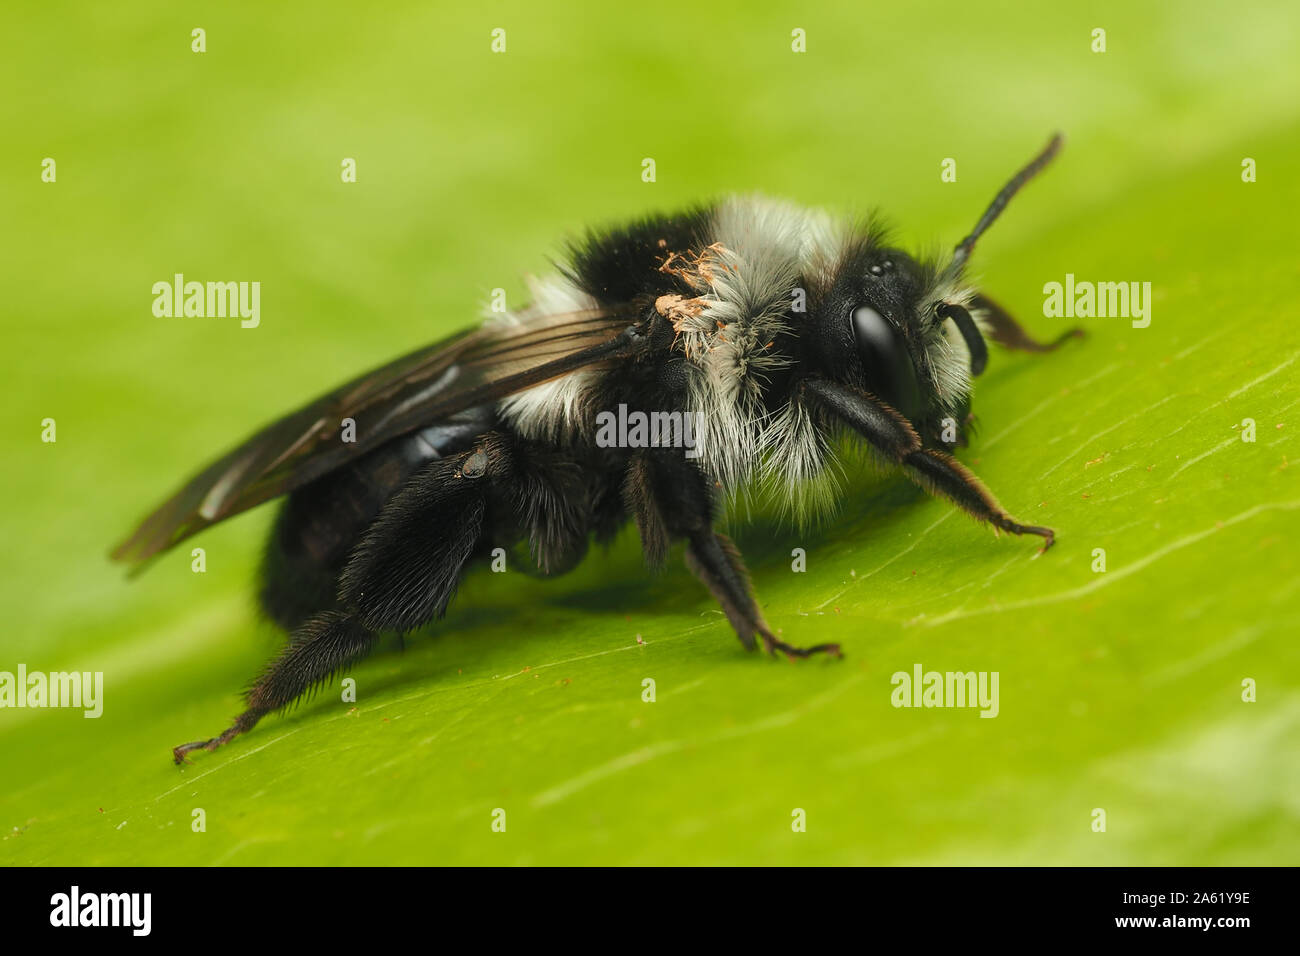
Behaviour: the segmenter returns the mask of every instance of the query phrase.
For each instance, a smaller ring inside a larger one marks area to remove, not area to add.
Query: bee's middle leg
[[[817,653],[839,654],[838,644],[822,644],[807,648],[794,647],[778,639],[764,619],[752,595],[749,578],[738,551],[729,538],[713,530],[714,502],[707,480],[695,466],[669,452],[644,452],[630,461],[623,494],[640,531],[648,562],[654,565],[661,564],[666,554],[668,541],[677,537],[687,539],[686,564],[715,597],[745,648],[753,650],[759,637],[769,653],[783,652],[791,657],[804,657]]]
[[[746,649],[755,647],[755,635],[761,638],[768,653],[773,654],[779,651],[790,657],[806,657],[820,652],[840,656],[839,644],[827,643],[804,648],[792,646],[778,639],[764,619],[751,594],[749,579],[738,550],[730,539],[710,528],[694,534],[688,542],[686,560],[688,567],[709,589],[719,603]]]

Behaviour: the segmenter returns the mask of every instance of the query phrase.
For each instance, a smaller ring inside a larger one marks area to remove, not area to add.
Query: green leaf
[[[31,13],[5,80],[41,87],[42,100],[2,105],[6,355],[2,670],[104,672],[103,717],[72,710],[0,709],[0,861],[23,864],[546,863],[796,863],[1251,864],[1293,861],[1300,752],[1300,467],[1294,210],[1300,207],[1299,55],[1293,5],[1109,4],[1082,19],[1064,9],[1000,16],[967,4],[771,14],[672,3],[563,16],[522,4],[500,13],[509,52],[492,56],[486,20],[411,7],[385,19],[314,10],[310,32],[286,9],[208,15],[208,53],[190,53],[187,22]],[[985,287],[1043,338],[1070,322],[1043,316],[1043,284],[1064,279],[1152,283],[1151,326],[1084,318],[1091,336],[1044,357],[995,352],[974,401],[981,429],[963,457],[1017,517],[1057,529],[1057,547],[992,534],[899,477],[849,472],[838,518],[802,533],[761,511],[731,521],[768,619],[793,644],[840,640],[846,658],[789,663],[744,653],[717,608],[676,559],[657,577],[644,572],[633,534],[553,582],[520,573],[471,575],[446,621],[356,667],[357,703],[342,701],[338,686],[185,768],[171,766],[172,745],[221,730],[278,639],[255,616],[252,585],[266,509],[205,534],[206,574],[181,550],[130,584],[104,558],[109,545],[177,479],[260,423],[355,372],[473,321],[485,290],[504,287],[513,302],[564,231],[730,191],[759,189],[843,211],[880,203],[910,243],[955,242],[1003,180],[1059,127],[1069,136],[1063,157],[1015,201],[975,254]],[[263,324],[152,317],[150,286],[175,274],[262,282]],[[923,670],[998,672],[999,712],[893,707],[893,675]],[[57,158],[57,183],[39,182],[41,157]],[[358,183],[339,182],[342,158],[357,158]],[[790,53],[792,27],[807,29],[808,53]],[[957,158],[958,182],[940,183],[942,158]],[[1088,49],[1096,25],[1108,29],[1108,53]],[[58,443],[39,441],[44,417],[57,419]],[[656,158],[658,182],[640,182],[644,156]],[[1242,158],[1257,160],[1258,182],[1241,181]],[[792,572],[792,549],[806,549],[807,571]]]

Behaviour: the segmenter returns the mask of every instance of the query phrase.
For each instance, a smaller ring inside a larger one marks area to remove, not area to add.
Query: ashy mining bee
[[[557,276],[533,283],[533,304],[371,371],[270,425],[195,476],[112,553],[120,561],[143,562],[207,527],[278,496],[289,494],[273,526],[262,566],[261,604],[291,637],[247,694],[247,708],[223,734],[176,747],[173,758],[222,745],[372,650],[378,632],[409,632],[443,615],[469,563],[526,540],[542,573],[559,574],[579,562],[591,538],[607,542],[629,517],[637,524],[648,565],[661,566],[672,542],[684,538],[687,564],[717,599],[744,646],[797,656],[839,651],[833,643],[798,649],[779,640],[762,617],[737,550],[714,526],[721,504],[740,489],[762,485],[802,507],[817,504],[840,432],[862,436],[877,456],[996,529],[1040,536],[1050,548],[1054,532],[1015,520],[945,448],[963,441],[972,380],[987,362],[986,334],[1008,348],[1047,352],[1076,332],[1042,345],[963,278],[972,247],[1013,196],[1061,148],[1059,135],[1003,188],[946,265],[919,259],[891,246],[879,229],[762,198],[734,198],[678,215],[652,217],[577,240]],[[707,432],[689,456],[679,448],[597,440],[596,418],[621,406],[644,415],[673,412],[697,415]]]

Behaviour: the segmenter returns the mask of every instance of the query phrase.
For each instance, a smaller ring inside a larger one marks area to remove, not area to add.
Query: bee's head
[[[832,282],[817,303],[817,364],[836,378],[873,394],[916,423],[957,408],[968,394],[971,377],[982,372],[988,358],[984,339],[966,307],[973,292],[960,287],[960,273],[924,262],[869,235],[840,262]]]
[[[965,264],[978,238],[991,225],[1013,195],[1055,155],[1062,143],[1059,135],[1053,137],[1046,148],[1003,187],[968,236],[958,244],[949,263],[918,259],[891,245],[874,225],[866,227],[846,248],[818,298],[815,317],[817,364],[834,378],[873,394],[928,432],[944,416],[956,414],[967,402],[972,378],[982,373],[989,357],[985,340],[969,308],[976,292],[964,280]]]

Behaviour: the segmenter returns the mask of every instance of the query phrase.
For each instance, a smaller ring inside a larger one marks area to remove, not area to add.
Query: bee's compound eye
[[[851,317],[855,335],[860,351],[866,345],[878,348],[892,347],[893,330],[887,320],[875,309],[867,305],[858,305],[852,310]]]
[[[851,320],[858,353],[865,370],[869,390],[892,405],[909,419],[914,419],[920,412],[920,395],[912,360],[899,331],[874,308],[867,305],[858,305],[852,311]]]

